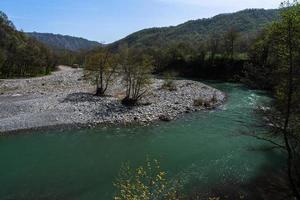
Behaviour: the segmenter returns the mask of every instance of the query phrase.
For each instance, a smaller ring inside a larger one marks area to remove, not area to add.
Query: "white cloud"
[[[209,7],[213,8],[220,7],[230,8],[230,7],[234,9],[237,8],[278,8],[282,0],[156,0],[164,3],[173,4],[189,5],[203,7]]]

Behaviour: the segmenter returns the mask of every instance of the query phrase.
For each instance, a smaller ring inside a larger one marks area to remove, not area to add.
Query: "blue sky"
[[[129,34],[144,28],[167,26],[180,24],[188,20],[211,17],[217,14],[237,11],[247,8],[278,8],[281,0],[186,0],[0,0],[0,10],[4,11],[14,23],[18,29],[26,31],[49,32],[83,37],[92,40],[109,43],[122,38]]]

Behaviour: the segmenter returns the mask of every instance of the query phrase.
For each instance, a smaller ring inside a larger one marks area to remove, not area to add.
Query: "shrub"
[[[176,76],[175,72],[166,72],[164,75],[164,82],[161,88],[167,90],[172,91],[176,91],[177,89],[176,85],[174,81],[174,77]]]
[[[152,57],[147,55],[143,55],[141,51],[134,49],[130,50],[126,49],[122,49],[121,58],[121,64],[123,71],[123,81],[126,87],[126,95],[122,102],[125,105],[132,106],[136,105],[141,98],[145,96],[148,92],[148,88],[151,83],[151,77],[153,66],[153,61]]]
[[[118,66],[118,60],[115,54],[110,53],[108,49],[103,48],[101,51],[92,54],[88,56],[87,57],[85,65],[85,77],[89,78],[96,86],[96,95],[99,96],[104,96],[110,84],[114,83],[116,71]],[[79,65],[74,64],[73,66],[79,67]]]
[[[158,160],[151,160],[147,159],[146,163],[136,169],[132,169],[128,163],[123,165],[119,174],[119,176],[114,184],[117,190],[117,193],[114,198],[116,200],[154,200],[152,199],[161,200],[179,200],[178,193],[178,187],[167,180],[166,172],[161,169]]]
[[[199,98],[194,100],[194,106],[199,107],[207,107],[205,108],[211,107],[211,103],[213,102],[204,99],[200,97]]]

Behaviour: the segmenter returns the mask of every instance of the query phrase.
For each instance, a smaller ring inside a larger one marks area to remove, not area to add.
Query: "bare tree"
[[[108,49],[102,48],[101,50],[87,57],[86,64],[86,71],[89,77],[95,82],[96,86],[96,95],[101,96],[105,95],[106,90],[107,91],[109,84],[113,82],[113,79],[117,69],[118,65],[118,61],[117,56],[110,53]]]
[[[235,58],[234,57],[234,51],[235,43],[239,36],[239,34],[234,27],[231,27],[224,36],[225,48],[226,51],[230,58],[231,59]]]
[[[220,43],[220,35],[216,33],[212,33],[211,35],[210,33],[210,37],[208,43],[208,49],[209,47],[211,58],[213,64],[214,62],[214,60],[217,53],[219,49]]]
[[[152,65],[153,61],[151,56],[143,55],[141,51],[137,50],[130,50],[124,46],[121,52],[121,64],[123,71],[123,80],[125,84],[126,88],[126,95],[122,102],[126,105],[135,105],[147,92],[147,86],[149,86],[151,82],[151,74],[153,67]]]

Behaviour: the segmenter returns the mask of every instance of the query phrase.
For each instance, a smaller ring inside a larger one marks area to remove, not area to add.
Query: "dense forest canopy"
[[[179,75],[213,79],[238,80],[242,73],[245,60],[248,58],[247,54],[250,47],[259,32],[269,23],[279,18],[279,10],[249,9],[235,13],[219,15],[209,19],[193,20],[177,26],[171,27],[146,29],[132,34],[121,40],[107,46],[112,52],[117,52],[118,48],[125,44],[132,49],[138,49],[142,52],[153,57],[155,67],[154,72],[159,73],[166,71],[178,71]],[[5,33],[1,47],[2,56],[2,77],[11,77],[30,76],[47,73],[52,69],[54,64],[61,64],[75,66],[85,66],[86,57],[98,51],[101,47],[100,43],[92,42],[79,38],[51,34],[29,33],[25,34],[17,31],[3,12],[2,17],[7,22],[0,26],[10,27],[11,31],[6,28],[2,28]],[[9,55],[17,55],[16,58],[27,58],[26,62],[16,59],[9,58]],[[25,53],[31,53],[31,56],[19,56],[21,48]],[[7,41],[13,41],[14,49],[8,48]],[[37,42],[36,39],[44,44]],[[10,37],[10,40],[4,39]],[[28,60],[29,57],[34,60]],[[48,48],[43,45],[47,44]],[[15,52],[10,54],[7,52]],[[4,56],[6,61],[4,64]]]
[[[228,31],[229,28],[235,28],[241,35],[241,39],[249,40],[255,38],[255,35],[269,23],[279,18],[279,10],[273,9],[274,10],[254,9],[248,9],[235,13],[218,15],[212,18],[195,20],[190,21],[176,26],[160,28],[153,28],[142,30],[132,34],[121,40],[113,43],[113,46],[117,46],[123,43],[127,43],[129,47],[148,48],[154,47],[156,48],[165,47],[174,42],[178,43],[179,42],[190,43],[197,46],[198,42],[203,42],[209,38],[211,34],[221,35]]]
[[[180,25],[171,27],[145,29],[132,34],[121,40],[108,46],[114,51],[124,44],[131,48],[142,50],[144,53],[153,57],[155,67],[154,72],[158,73],[162,73],[166,71],[176,71],[178,75],[183,76],[210,79],[218,79],[230,81],[239,81],[244,74],[244,64],[249,60],[248,53],[250,48],[265,27],[280,18],[280,10],[276,9],[269,10],[259,9],[249,9],[234,13],[218,15],[212,18],[189,21]]]

